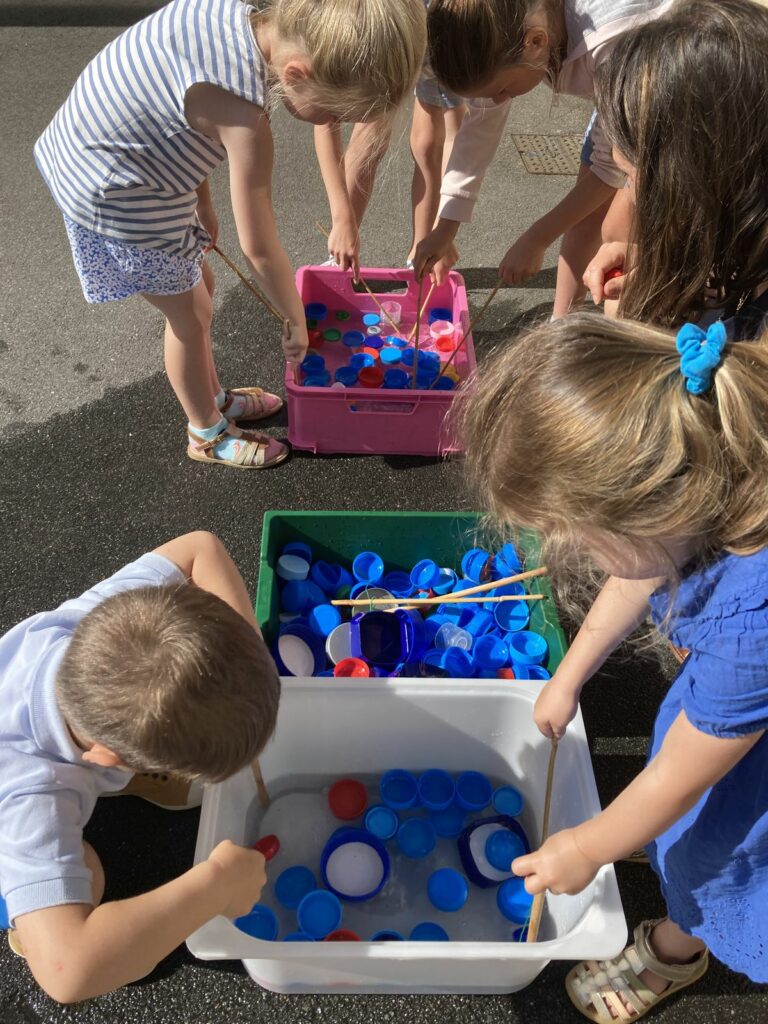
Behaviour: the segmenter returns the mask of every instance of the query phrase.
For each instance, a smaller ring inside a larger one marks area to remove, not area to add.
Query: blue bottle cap
[[[397,832],[399,821],[397,814],[389,807],[380,804],[370,807],[366,813],[364,821],[365,828],[372,834],[382,840],[387,840],[393,837]]]
[[[436,563],[429,559],[424,559],[416,563],[412,569],[410,575],[411,582],[417,589],[426,590],[430,589],[434,583],[437,583],[440,578],[440,569]]]
[[[390,335],[385,337],[385,343],[398,348],[402,350],[408,347],[408,341],[403,337],[394,335]]]
[[[370,312],[363,315],[362,320],[363,323],[366,327],[371,326],[378,326],[381,322],[381,317],[378,313]]]
[[[497,578],[501,578],[518,573],[522,570],[522,563],[514,544],[510,542],[504,545],[494,558],[493,575],[499,574]]]
[[[295,580],[301,581],[306,580],[310,570],[310,565],[308,561],[297,555],[289,554],[283,554],[278,559],[276,569],[277,576],[286,581]]]
[[[412,930],[409,937],[411,941],[423,941],[427,942],[436,941],[450,941],[447,932],[439,925],[433,922],[426,921],[418,923]]]
[[[313,551],[308,545],[302,542],[294,541],[284,545],[280,553],[282,555],[297,555],[312,563],[313,559]]]
[[[550,679],[551,675],[548,670],[539,665],[522,664],[513,660],[512,665],[515,674],[515,678],[519,680],[530,680],[545,681]]]
[[[255,938],[267,941],[274,941],[277,937],[279,928],[276,916],[270,908],[265,905],[256,903],[249,914],[236,918],[233,922],[238,929]]]
[[[275,659],[280,675],[305,676],[313,676],[325,669],[326,659],[323,640],[304,623],[297,621],[288,624],[281,630],[276,643]]]
[[[322,851],[320,865],[323,882],[331,893],[343,901],[356,903],[372,899],[382,890],[390,875],[390,858],[382,841],[365,829],[344,826],[333,833]]]
[[[397,842],[400,849],[406,856],[415,859],[420,859],[427,856],[435,848],[437,840],[436,834],[431,822],[424,818],[413,817],[406,820],[399,826],[397,834]]]
[[[386,574],[383,578],[381,582],[382,587],[390,592],[394,597],[401,598],[405,598],[411,596],[415,589],[411,581],[409,574],[401,571],[393,571]]]
[[[380,328],[373,327],[369,327],[367,331],[367,335],[365,343],[367,347],[372,348],[377,350],[381,349],[384,343],[382,338],[380,335]]]
[[[375,361],[374,357],[370,353],[358,352],[351,357],[349,366],[358,371],[374,365]]]
[[[435,594],[439,596],[452,592],[457,580],[456,574],[451,568],[440,568],[439,572],[439,576],[436,582],[432,584],[432,588]]]
[[[475,614],[476,604],[470,607],[465,607],[457,603],[438,606],[438,614],[446,621],[450,621],[455,625],[463,629]]]
[[[350,624],[351,628],[350,635],[352,657],[360,658],[372,665],[392,667],[402,661],[407,660],[408,651],[405,636],[401,623],[393,613],[384,611],[372,611],[354,616]]]
[[[535,665],[543,663],[547,655],[548,646],[544,637],[537,633],[526,630],[522,630],[511,635],[508,642],[513,662],[528,665]]]
[[[302,361],[300,365],[301,369],[305,374],[309,375],[325,369],[325,359],[320,355],[316,353],[309,353]]]
[[[308,614],[309,625],[311,629],[321,637],[327,637],[337,626],[341,624],[342,618],[341,614],[338,608],[329,604],[321,604],[314,607]]]
[[[445,307],[435,307],[429,310],[428,319],[430,325],[438,320],[453,321],[453,312],[451,308]]]
[[[334,377],[336,381],[342,384],[346,387],[353,387],[357,384],[358,378],[358,371],[352,366],[341,366],[335,372]]]
[[[420,803],[429,811],[437,812],[445,810],[450,807],[455,796],[455,784],[448,772],[440,769],[429,769],[418,778],[418,790]]]
[[[509,601],[505,602],[498,602],[495,606],[493,614],[497,626],[505,633],[513,633],[525,629],[529,622],[530,612],[526,602],[522,601]],[[509,637],[507,643],[509,647]]]
[[[520,837],[508,828],[500,827],[489,835],[485,844],[485,855],[490,864],[499,871],[510,872],[512,862],[515,858],[524,855],[526,851],[525,846]]]
[[[300,930],[310,935],[314,939],[321,939],[337,928],[341,922],[343,913],[340,901],[333,893],[325,890],[315,890],[306,895],[301,901],[297,910],[297,919]]]
[[[412,807],[416,804],[418,796],[417,780],[413,774],[401,769],[394,769],[385,773],[380,782],[380,792],[383,803],[394,810],[402,810]]]
[[[376,932],[371,936],[370,941],[404,941],[404,936],[399,932],[392,930],[385,929]]]
[[[526,925],[529,918],[533,901],[533,897],[525,890],[523,877],[514,877],[504,881],[497,889],[497,906],[504,917],[518,925]]]
[[[507,815],[511,817],[516,817],[521,811],[524,805],[524,800],[520,792],[514,787],[508,785],[499,787],[495,790],[492,799],[492,803],[494,808],[498,814]]]
[[[327,387],[330,383],[330,373],[327,371],[322,371],[305,378],[302,386],[307,387]]]
[[[492,631],[495,626],[495,622],[493,614],[480,607],[474,614],[464,627],[473,637],[478,638]]]
[[[416,390],[429,390],[431,385],[435,380],[437,373],[433,368],[420,368],[416,375]]]
[[[487,593],[487,597],[490,598],[501,596],[516,595],[520,596],[525,594],[525,588],[523,584],[519,582],[515,582],[495,588]],[[488,600],[483,605],[484,609],[494,612],[497,607],[506,603],[504,602],[496,602]],[[508,602],[513,605],[524,602]]]
[[[282,591],[281,600],[282,609],[287,612],[303,614],[317,604],[325,603],[325,596],[322,590],[310,580],[291,580],[286,583]]]
[[[477,583],[480,582],[483,571],[491,556],[487,551],[479,548],[472,548],[464,554],[461,564],[461,568],[464,575]]]
[[[388,367],[395,366],[401,362],[401,350],[395,346],[387,345],[380,349],[380,361],[383,365]]]
[[[328,308],[325,304],[318,302],[312,302],[304,305],[304,309],[306,318],[321,321],[327,318],[328,312]]]
[[[467,811],[478,812],[484,809],[490,801],[493,793],[493,786],[485,775],[476,771],[468,771],[460,774],[456,781],[456,802],[459,807]]]
[[[313,937],[303,932],[297,931],[288,934],[283,938],[282,942],[312,942],[316,941]]]
[[[352,585],[353,577],[342,566],[320,560],[313,565],[310,574],[310,579],[328,595],[335,595],[342,585]]]
[[[352,348],[358,348],[364,346],[367,337],[360,330],[350,330],[342,333],[342,343],[346,346]]]
[[[408,346],[402,350],[402,362],[405,366],[412,367],[414,366],[415,356],[415,348],[412,346]]]
[[[404,389],[408,387],[410,382],[410,376],[403,370],[395,368],[385,370],[383,384],[384,388],[394,390]]]
[[[497,637],[490,635],[484,635],[477,640],[473,648],[473,653],[478,664],[485,670],[496,670],[507,665],[509,658],[509,653],[506,643]]]
[[[450,868],[443,868],[433,872],[428,881],[427,890],[430,901],[437,909],[447,912],[455,912],[461,909],[466,902],[469,894],[468,883],[462,874]]]
[[[437,834],[442,837],[451,838],[458,836],[463,830],[465,825],[466,815],[462,809],[456,806],[452,806],[443,811],[430,813],[430,819]]]
[[[352,568],[353,574],[357,580],[363,583],[371,585],[379,583],[384,573],[384,563],[380,556],[375,553],[368,551],[363,551],[358,554],[353,561]]]
[[[441,665],[444,669],[450,678],[457,678],[462,679],[474,677],[476,666],[474,660],[468,652],[457,647],[450,647],[441,652]]]
[[[451,391],[455,389],[456,383],[452,378],[446,375],[441,375],[436,379],[433,389],[437,391]]]
[[[316,879],[312,871],[304,865],[298,865],[288,868],[281,872],[275,883],[274,889],[276,899],[285,907],[292,910],[297,908],[302,899],[309,893],[317,889]]]

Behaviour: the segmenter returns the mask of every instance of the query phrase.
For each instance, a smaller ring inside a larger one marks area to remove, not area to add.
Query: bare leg
[[[412,245],[407,257],[412,258],[417,244],[431,231],[438,211],[444,146],[446,137],[446,126],[443,114],[443,108],[423,103],[417,98],[414,103],[410,140],[414,163],[412,186]]]
[[[367,123],[358,123],[354,126],[345,155],[346,186],[358,227],[360,226],[372,194],[378,167],[389,146],[392,128],[383,126],[380,122],[374,121]]]
[[[654,927],[649,937],[649,943],[653,952],[662,963],[675,964],[685,964],[697,957],[706,947],[703,941],[684,932],[668,917]],[[649,971],[644,971],[639,977],[658,995],[669,986],[670,982]]]
[[[582,278],[588,264],[600,246],[602,225],[611,203],[605,203],[565,233],[562,240],[558,263],[556,290],[552,316],[556,318],[562,317],[583,303],[586,291]],[[579,180],[590,172],[586,165],[581,165],[578,176]]]
[[[212,350],[212,342],[210,325],[209,323],[208,336],[209,372],[214,395],[217,396],[222,389],[215,366]],[[215,287],[215,278],[207,259],[202,264],[203,279],[212,304],[213,302]]]
[[[212,303],[205,281],[201,280],[192,290],[178,295],[165,296],[144,294],[146,299],[166,316],[165,343],[165,365],[170,383],[191,424],[199,428],[212,427],[222,417],[216,406],[210,371],[210,326],[212,314]]]

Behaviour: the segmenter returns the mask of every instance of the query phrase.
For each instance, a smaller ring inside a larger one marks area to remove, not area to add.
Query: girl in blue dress
[[[536,529],[543,537],[549,565],[555,567],[557,552],[584,555],[608,576],[562,663],[537,700],[534,717],[544,736],[560,738],[576,712],[581,689],[619,643],[647,617],[690,653],[658,711],[646,768],[604,811],[589,821],[552,835],[540,849],[512,863],[529,892],[577,893],[590,883],[600,867],[645,846],[666,898],[668,916],[638,925],[632,945],[613,961],[584,961],[569,974],[565,985],[574,1004],[592,1021],[634,1021],[706,972],[709,953],[758,982],[768,982],[768,589],[768,335],[756,342],[729,342],[720,321],[704,331],[688,323],[675,336],[637,323],[576,314],[537,328],[488,362],[465,419],[468,458],[488,506],[506,527]]]

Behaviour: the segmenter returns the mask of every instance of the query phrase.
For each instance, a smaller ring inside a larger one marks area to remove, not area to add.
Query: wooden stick
[[[451,595],[456,597],[458,601],[463,601],[468,597],[504,586],[508,584],[547,574],[548,570],[546,565],[498,580],[479,585]],[[414,599],[410,598],[398,599],[393,597],[372,600],[360,599],[332,602],[332,604],[347,606],[363,605],[368,606],[378,602],[382,604],[403,603],[411,603]],[[524,595],[535,600],[544,595]],[[438,599],[421,599],[435,601]],[[522,597],[523,595],[509,595]]]
[[[547,776],[542,826],[541,845],[546,841],[549,831],[549,822],[555,761],[558,747],[558,739],[552,737]],[[527,941],[529,943],[537,941],[546,892],[541,892],[534,897],[528,926]]]
[[[456,356],[465,343],[469,335],[472,331],[480,322],[489,306],[502,286],[503,282],[500,278],[476,316],[470,323],[460,341],[452,353],[449,359],[441,369],[438,375],[430,386],[429,390],[433,389],[440,377],[444,375],[446,371],[452,364]]]
[[[545,594],[535,594],[469,597],[462,596],[462,591],[430,598],[420,598],[414,597],[334,600],[329,603],[335,606],[354,607],[363,606],[372,608],[387,607],[393,604],[406,605],[431,605],[471,603],[475,604],[496,603],[507,601],[537,601],[545,599]]]
[[[219,256],[240,279],[274,317],[284,324],[284,318],[275,308],[244,275],[239,269],[224,253],[217,245],[211,247]]]
[[[421,301],[423,285],[423,277],[418,281],[417,302],[417,315],[415,327],[414,350],[414,362],[413,369],[412,388],[416,389],[417,384],[419,357],[421,311]]]
[[[419,322],[423,316],[427,306],[428,305],[433,292],[436,286],[434,282],[432,282],[430,289],[420,311],[417,316],[417,320],[414,324],[406,340],[410,343],[416,331]]]
[[[252,762],[252,769],[257,788],[260,803],[263,808],[269,807],[271,802],[262,773],[258,758]]]

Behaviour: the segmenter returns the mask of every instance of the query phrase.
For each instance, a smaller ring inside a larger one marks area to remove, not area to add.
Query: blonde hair
[[[178,586],[148,587],[116,594],[99,604],[77,624],[56,676],[57,699],[64,718],[81,740],[103,743],[135,771],[169,771],[188,778],[201,776],[210,781],[220,781],[253,761],[274,731],[280,691],[278,672],[262,638],[234,609],[212,594],[189,583]]]
[[[768,545],[768,334],[757,342],[728,344],[709,391],[700,397],[687,393],[673,334],[634,322],[609,320],[594,314],[575,314],[535,328],[483,361],[476,394],[466,399],[462,425],[467,447],[467,463],[483,501],[497,521],[514,529],[535,528],[559,553],[575,551],[580,527],[597,528],[629,542],[687,535],[696,538],[699,558],[723,550],[745,556]]]
[[[272,0],[263,12],[253,17],[267,20],[276,33],[279,46],[297,45],[310,61],[313,100],[323,109],[344,121],[368,121],[392,117],[410,93],[421,69],[426,46],[426,18],[423,0]]]

